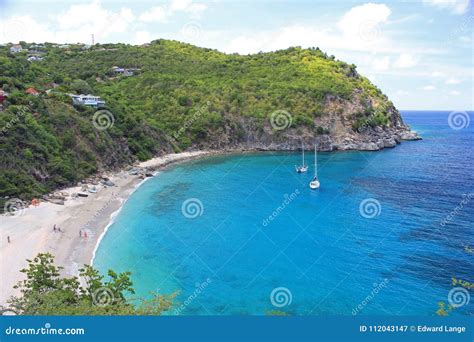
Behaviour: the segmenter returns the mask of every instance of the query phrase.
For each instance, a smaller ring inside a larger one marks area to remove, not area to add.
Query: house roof
[[[26,88],[26,93],[35,95],[40,93],[35,89],[31,87],[30,86],[27,90]]]

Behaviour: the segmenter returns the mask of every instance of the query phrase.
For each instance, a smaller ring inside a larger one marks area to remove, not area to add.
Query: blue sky
[[[356,64],[360,72],[368,77],[388,95],[399,109],[473,110],[474,106],[473,93],[473,47],[474,5],[468,0],[432,0],[369,2],[365,1],[206,1],[202,2],[186,0],[150,1],[112,1],[108,0],[70,1],[11,1],[0,0],[0,43],[21,41],[79,42],[90,43],[92,33],[97,43],[120,42],[140,44],[159,38],[174,39],[230,53],[236,52],[243,54],[275,50],[297,45],[305,47],[316,46],[344,61]]]

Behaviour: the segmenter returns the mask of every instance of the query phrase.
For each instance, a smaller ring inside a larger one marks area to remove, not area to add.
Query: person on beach
[[[7,236],[7,240],[9,244],[11,242],[10,237],[11,236]]]
[[[87,237],[87,232],[85,230],[84,235],[84,237],[87,238],[88,236]]]
[[[55,233],[56,231],[56,225],[54,223],[53,230]]]

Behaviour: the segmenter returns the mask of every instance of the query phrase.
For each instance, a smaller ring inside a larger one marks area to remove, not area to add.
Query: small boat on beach
[[[317,175],[317,147],[315,143],[314,159],[314,163],[315,173],[314,177],[310,183],[309,182],[309,187],[314,190],[318,189],[320,186],[320,182]]]
[[[296,172],[299,173],[303,173],[307,172],[308,168],[308,165],[305,164],[304,155],[304,147],[302,143],[302,164],[299,166],[295,166]]]

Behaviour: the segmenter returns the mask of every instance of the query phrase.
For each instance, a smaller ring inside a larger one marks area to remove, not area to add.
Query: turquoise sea
[[[474,164],[472,160],[474,123],[448,121],[449,112],[403,111],[403,118],[423,137],[423,141],[405,142],[395,148],[376,152],[346,152],[318,153],[318,172],[322,188],[313,192],[307,187],[314,171],[311,152],[306,153],[310,167],[308,174],[296,174],[293,168],[302,158],[299,153],[254,153],[206,158],[170,167],[140,187],[128,200],[100,244],[93,264],[101,270],[131,271],[138,295],[145,296],[151,291],[170,293],[179,290],[177,309],[169,314],[194,315],[263,315],[275,310],[294,315],[434,315],[439,301],[448,302],[448,297],[460,304],[450,315],[474,315],[474,290],[459,290],[452,278],[474,282]],[[473,119],[472,112],[460,119]]]

